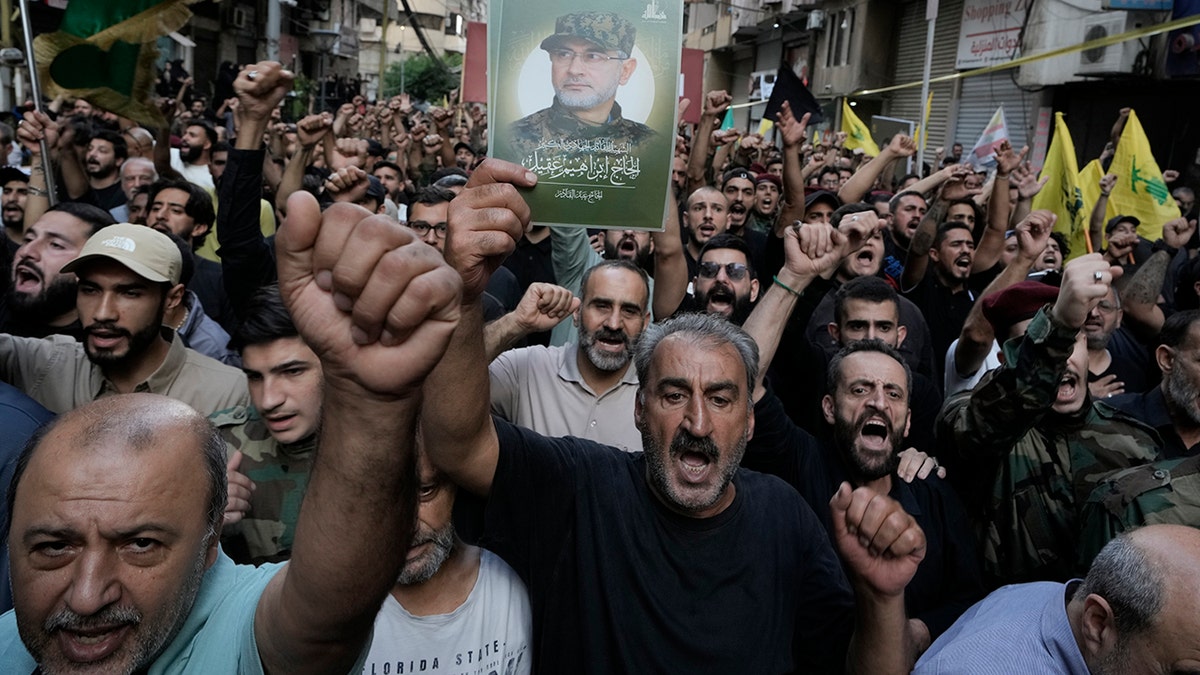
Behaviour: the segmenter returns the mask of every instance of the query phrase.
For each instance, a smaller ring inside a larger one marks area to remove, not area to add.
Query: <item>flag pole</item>
[[[41,87],[34,52],[32,28],[28,12],[29,0],[19,0],[21,18],[25,45],[25,53],[33,104],[37,112],[43,112]],[[57,198],[53,167],[44,134],[39,142],[42,160],[48,202],[52,208],[57,203]]]

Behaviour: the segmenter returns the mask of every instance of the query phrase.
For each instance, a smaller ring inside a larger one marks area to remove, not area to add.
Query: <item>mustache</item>
[[[138,625],[142,620],[142,614],[136,609],[129,607],[109,606],[92,615],[86,616],[80,615],[68,609],[63,609],[47,618],[43,626],[47,633],[59,630],[84,631],[102,629],[112,629],[127,625]]]
[[[111,335],[116,335],[128,338],[132,338],[132,334],[128,331],[118,326],[114,323],[108,322],[97,322],[88,326],[83,329],[85,335],[93,335],[102,332]]]
[[[701,454],[714,463],[720,459],[720,452],[714,441],[707,437],[696,437],[683,430],[678,430],[672,440],[670,450],[671,456],[679,456],[687,452]]]
[[[627,345],[629,344],[629,337],[623,330],[615,329],[611,329],[606,327],[602,327],[593,332],[593,338],[596,340],[604,339],[613,340],[619,340],[623,342]]]

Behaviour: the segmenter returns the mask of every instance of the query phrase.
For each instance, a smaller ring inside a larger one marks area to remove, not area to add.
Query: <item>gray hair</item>
[[[1152,626],[1165,601],[1161,570],[1147,559],[1146,555],[1132,540],[1129,533],[1124,533],[1107,543],[1094,560],[1086,577],[1077,591],[1075,597],[1081,599],[1093,594],[1103,597],[1112,608],[1115,625],[1119,635],[1124,639],[1141,632]]]
[[[759,354],[758,347],[753,338],[740,327],[718,316],[706,314],[689,313],[650,326],[642,333],[635,349],[634,361],[641,387],[645,387],[649,381],[649,370],[653,355],[659,343],[668,336],[680,333],[700,346],[719,346],[727,343],[735,348],[742,360],[747,376],[747,397],[752,399],[759,366]]]

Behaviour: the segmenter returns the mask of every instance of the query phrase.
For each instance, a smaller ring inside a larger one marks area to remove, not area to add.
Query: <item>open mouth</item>
[[[702,483],[706,478],[712,463],[708,456],[699,452],[688,451],[680,454],[678,459],[685,481],[692,483]]]
[[[1065,403],[1074,401],[1076,396],[1079,383],[1079,376],[1071,370],[1068,370],[1060,380],[1058,387],[1056,400],[1060,403]]]
[[[273,431],[277,431],[288,428],[295,417],[295,413],[279,413],[264,417],[264,420],[269,428]]]
[[[746,209],[745,205],[740,202],[735,202],[730,205],[729,210],[732,213],[745,213],[747,209]]]
[[[56,634],[61,650],[68,660],[74,663],[92,663],[104,659],[121,647],[131,628],[127,623],[123,625],[93,628],[78,630],[60,629]]]
[[[862,423],[860,430],[860,437],[867,448],[879,450],[884,448],[889,438],[888,427],[885,421],[879,418],[871,418]]]
[[[971,256],[967,255],[962,255],[955,259],[954,264],[955,268],[961,271],[969,271],[971,266],[972,260]]]
[[[861,250],[855,255],[855,260],[860,263],[867,264],[873,263],[875,259],[875,252],[872,250]]]
[[[30,292],[40,287],[43,281],[43,275],[35,268],[30,265],[24,264],[19,264],[14,268],[13,277],[15,290],[22,292]]]
[[[618,251],[622,254],[627,254],[631,256],[637,254],[637,242],[632,238],[623,238],[618,245]]]
[[[707,295],[707,310],[710,312],[719,312],[724,313],[730,310],[736,301],[736,295],[731,288],[723,284],[717,284],[711,289]]]

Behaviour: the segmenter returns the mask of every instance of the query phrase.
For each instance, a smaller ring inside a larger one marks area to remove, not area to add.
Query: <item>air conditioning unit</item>
[[[1099,74],[1131,73],[1137,56],[1142,48],[1138,40],[1128,40],[1120,43],[1081,51],[1079,56],[1078,74]],[[1082,22],[1081,42],[1088,42],[1127,32],[1135,28],[1136,22],[1131,12],[1115,11],[1088,16]]]
[[[825,25],[826,15],[824,11],[820,10],[813,10],[808,15],[806,27],[807,30],[819,30],[823,29]]]
[[[234,6],[230,14],[230,23],[233,27],[241,29],[245,27],[250,23],[245,8],[238,6]]]

